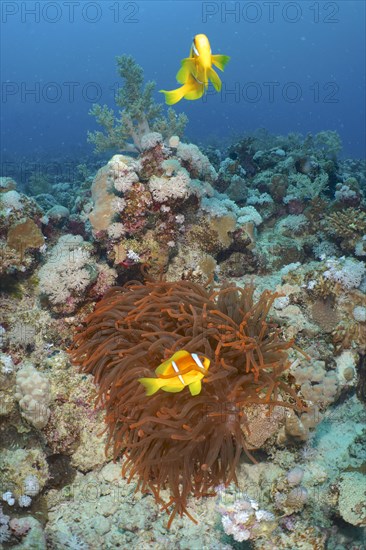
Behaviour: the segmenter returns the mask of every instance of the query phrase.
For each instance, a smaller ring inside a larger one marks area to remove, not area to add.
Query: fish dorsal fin
[[[170,375],[175,376],[177,375],[172,366],[172,361],[176,362],[181,359],[190,355],[189,352],[188,352],[184,350],[180,350],[167,360],[162,363],[155,371],[156,375]]]
[[[213,55],[211,56],[212,64],[214,65],[222,71],[223,71],[226,65],[229,61],[230,60],[230,56],[218,54],[217,55]]]
[[[165,361],[156,368],[155,373],[158,377],[158,375],[164,375],[168,373],[166,372],[170,373],[171,367],[171,359],[169,359]]]
[[[181,61],[181,67],[178,72],[176,76],[177,81],[182,84],[185,84],[190,74],[195,74],[196,69],[195,64],[195,60],[192,58],[186,58]]]

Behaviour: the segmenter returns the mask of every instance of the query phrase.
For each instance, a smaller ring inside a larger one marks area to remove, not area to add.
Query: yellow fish
[[[223,71],[231,57],[224,55],[212,55],[210,44],[206,35],[199,34],[194,37],[189,57],[182,60],[181,67],[176,76],[177,81],[184,85],[172,91],[160,90],[165,96],[166,104],[171,105],[176,103],[182,99],[193,100],[200,98],[207,89],[209,80],[211,81],[216,91],[221,91],[221,80],[215,71],[212,67],[213,65]]]
[[[171,358],[161,364],[155,371],[157,378],[141,378],[137,380],[145,387],[147,396],[154,395],[160,388],[164,391],[174,393],[182,391],[188,385],[192,396],[197,395],[201,392],[202,387],[201,380],[207,373],[210,363],[209,359],[194,353],[190,353],[184,350],[180,350],[174,354]]]

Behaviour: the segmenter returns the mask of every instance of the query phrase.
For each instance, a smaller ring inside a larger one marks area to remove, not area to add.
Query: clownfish
[[[171,105],[177,103],[183,98],[190,100],[196,100],[203,96],[208,87],[208,82],[211,81],[216,91],[220,91],[222,84],[220,78],[212,67],[213,65],[223,71],[231,57],[224,55],[212,55],[210,44],[206,35],[199,34],[194,37],[189,56],[181,61],[181,67],[176,76],[177,81],[183,86],[172,91],[160,90],[160,92],[165,94],[165,98],[166,104]]]
[[[188,386],[192,396],[197,395],[201,392],[202,387],[201,380],[207,373],[210,364],[210,360],[204,356],[200,356],[195,353],[190,353],[184,350],[180,350],[174,354],[171,358],[163,362],[155,371],[157,378],[141,378],[137,380],[145,387],[147,396],[154,395],[160,388],[164,391],[174,393],[182,391],[187,386]]]

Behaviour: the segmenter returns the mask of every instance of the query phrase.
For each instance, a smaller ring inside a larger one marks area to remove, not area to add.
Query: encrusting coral
[[[290,366],[286,350],[294,346],[293,342],[281,339],[280,330],[265,321],[276,294],[264,291],[256,304],[253,299],[254,287],[225,286],[210,293],[206,287],[188,281],[170,282],[163,281],[140,283],[133,281],[124,286],[111,289],[96,306],[76,335],[70,353],[73,361],[84,372],[93,374],[99,389],[99,399],[106,409],[106,421],[109,426],[108,445],[113,445],[114,459],[124,454],[123,474],[128,474],[130,481],[135,475],[139,478],[138,487],[143,491],[151,490],[157,502],[161,503],[160,490],[168,487],[171,497],[162,509],[173,508],[168,524],[168,528],[177,513],[191,517],[187,509],[187,497],[191,494],[197,497],[215,494],[215,486],[236,481],[236,471],[242,451],[249,455],[243,431],[249,429],[244,407],[255,404],[268,405],[270,411],[274,405],[298,409],[303,406],[281,374]],[[160,391],[148,397],[138,379],[151,376],[159,365],[181,349],[205,355],[211,362],[209,373],[204,377],[202,392],[193,397],[187,389],[173,394]]]
[[[8,246],[18,252],[19,254],[23,255],[26,250],[30,248],[40,248],[44,243],[44,237],[39,227],[30,218],[26,218],[25,220],[11,226],[8,233],[7,242]]]
[[[41,230],[41,221],[42,211],[39,206],[34,200],[15,190],[16,185],[15,181],[10,178],[0,178],[0,276],[13,275],[22,273],[25,275],[31,272],[39,261],[39,251],[42,250],[45,240]]]

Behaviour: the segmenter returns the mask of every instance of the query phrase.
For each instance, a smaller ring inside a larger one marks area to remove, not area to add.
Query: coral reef
[[[216,195],[210,183],[217,175],[207,158],[193,144],[179,144],[175,150],[167,149],[155,133],[154,138],[137,161],[122,155],[116,155],[97,174],[92,185],[92,208],[88,215],[94,235],[106,250],[107,256],[118,270],[147,262],[153,265],[156,273],[168,269],[169,263],[174,256],[186,255],[187,243],[201,261],[209,255],[216,259],[219,253],[233,244],[233,252],[246,252],[252,248],[255,237],[255,227],[263,221],[255,207],[239,207],[225,195]],[[198,181],[197,175],[204,179]],[[232,238],[235,234],[236,243]]]
[[[113,148],[117,152],[133,150],[132,154],[77,158],[69,174],[34,168],[34,160],[17,159],[10,174],[0,178],[0,546],[6,548],[190,548],[229,550],[241,546],[255,550],[334,549],[358,550],[364,546],[364,420],[366,396],[366,162],[338,157],[342,142],[334,131],[310,135],[273,136],[264,130],[234,140],[226,148],[222,142],[206,147],[184,141],[182,134],[186,119],[169,110],[165,119],[153,98],[153,84],[144,85],[142,69],[130,58],[122,55],[117,64],[124,83],[117,97],[118,116],[105,106],[92,108],[105,130],[89,137],[99,151]],[[179,348],[204,354],[212,361],[200,394],[159,392],[147,397],[138,377],[152,376],[157,366]],[[52,161],[68,169],[70,160],[61,154],[38,164],[47,167]],[[70,363],[68,349],[82,372]]]

